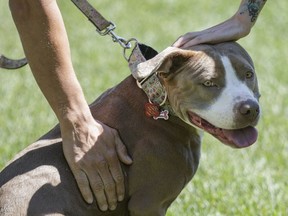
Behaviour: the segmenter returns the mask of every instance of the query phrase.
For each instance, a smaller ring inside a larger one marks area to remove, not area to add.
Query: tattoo
[[[251,16],[251,21],[252,23],[255,22],[262,8],[266,2],[268,0],[248,0],[246,4],[245,3],[245,8],[244,10],[240,12],[240,14],[244,14],[247,10],[248,11],[250,18]]]

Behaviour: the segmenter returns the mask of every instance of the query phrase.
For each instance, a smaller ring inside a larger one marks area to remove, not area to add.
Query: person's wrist
[[[66,128],[73,127],[73,128],[78,125],[89,124],[89,122],[93,121],[93,117],[91,113],[88,105],[85,101],[81,101],[83,102],[64,104],[64,103],[59,106],[59,111],[57,116],[60,124],[61,129],[62,127]]]
[[[233,18],[235,23],[237,23],[236,26],[238,26],[239,32],[239,38],[241,38],[247,36],[250,32],[253,25],[252,24],[251,20],[248,20],[246,16],[242,14],[236,14]]]

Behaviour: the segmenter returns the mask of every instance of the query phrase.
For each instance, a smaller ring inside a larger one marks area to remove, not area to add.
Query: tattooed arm
[[[202,43],[217,43],[227,41],[235,41],[249,34],[251,29],[257,20],[258,16],[261,11],[267,0],[242,0],[239,8],[237,12],[229,19],[217,25],[207,29],[201,31],[195,32],[189,32],[177,39],[173,46],[183,48]]]

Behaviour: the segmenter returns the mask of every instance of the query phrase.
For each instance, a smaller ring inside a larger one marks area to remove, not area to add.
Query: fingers
[[[101,178],[97,180],[99,182],[94,185],[100,185],[102,180],[103,187],[102,191],[99,186],[93,190],[94,194],[98,193],[99,190],[100,192],[97,198],[97,204],[103,203],[104,206],[105,194],[108,204],[110,210],[114,210],[117,205],[117,201],[121,201],[124,199],[125,193],[124,177],[121,166],[120,162],[116,154],[117,153],[121,161],[127,164],[131,164],[132,160],[127,153],[127,150],[125,146],[122,142],[116,130],[113,132],[115,144],[115,148],[107,149],[105,157],[100,157],[96,163],[98,172]],[[116,147],[116,152],[114,151]],[[105,209],[104,207],[101,209]]]
[[[124,199],[125,191],[124,177],[123,174],[119,161],[115,159],[117,157],[111,157],[112,160],[110,162],[110,171],[112,175],[116,185],[117,197],[118,195],[118,201],[122,201]],[[128,155],[126,146],[124,145],[119,136],[117,132],[115,130],[115,139],[116,151],[121,162],[122,162],[128,165],[132,164],[132,160],[130,156]]]
[[[190,40],[187,39],[181,38],[179,39],[171,46],[184,49],[187,42],[188,41]]]
[[[116,188],[117,197],[118,201],[123,201],[125,194],[125,190],[124,177],[122,173],[121,168],[120,166],[118,169],[115,169],[111,168],[110,170],[114,180]],[[120,168],[120,171],[119,169],[119,168]]]
[[[115,138],[115,148],[111,147],[106,150],[105,155],[100,155],[94,156],[95,160],[95,166],[91,166],[91,169],[87,173],[89,177],[90,184],[100,209],[105,212],[108,208],[111,210],[115,210],[117,206],[117,201],[121,201],[124,199],[125,191],[124,178],[120,162],[117,156],[115,149],[117,149],[117,145],[119,145],[123,160],[127,163],[131,163],[132,162],[131,158],[127,154],[126,148],[120,139],[117,132],[115,130],[114,134]]]
[[[186,41],[181,44],[179,48],[186,49],[184,48],[188,48],[195,45],[199,44],[204,43],[200,38],[197,37],[191,40],[187,39]]]
[[[91,190],[88,178],[86,174],[83,170],[75,160],[75,156],[72,151],[71,153],[72,146],[73,145],[68,145],[63,142],[63,149],[64,155],[69,166],[72,172],[77,183],[77,185],[83,198],[87,203],[92,204],[93,202],[93,194]]]
[[[184,37],[185,36],[182,36],[178,38],[172,45],[174,47],[180,48],[184,43],[185,45],[185,41],[186,41]]]
[[[85,173],[81,170],[77,169],[73,169],[71,168],[72,171],[76,180],[78,187],[85,201],[90,204],[93,202],[93,195],[89,185],[89,182]]]
[[[91,182],[91,187],[93,188],[93,192],[95,195],[96,201],[100,210],[103,211],[107,211],[108,209],[108,205],[106,199],[105,193],[104,192],[104,188],[101,180],[99,180],[101,184],[101,186],[96,182]]]
[[[109,209],[112,210],[116,209],[117,202],[123,200],[125,193],[124,176],[121,167],[120,161],[126,164],[131,164],[132,160],[127,153],[127,149],[122,142],[116,130],[109,127],[103,124],[98,125],[94,123],[94,119],[92,126],[87,128],[78,128],[75,132],[77,136],[70,137],[68,136],[63,138],[63,148],[66,159],[74,175],[81,193],[84,199],[88,203],[93,203],[93,193],[100,210],[105,211]],[[64,132],[61,134],[72,134]]]
[[[115,187],[117,195],[117,197],[118,201],[122,201],[124,198],[125,193],[124,176],[122,171],[121,166],[118,159],[116,155],[114,156],[116,157],[111,157],[109,161],[109,166],[110,172],[113,178],[113,180],[115,183]]]
[[[105,202],[107,203],[108,201],[108,206],[110,210],[115,210],[117,205],[117,198],[115,186],[116,188],[116,186],[109,170],[109,166],[105,160],[101,158],[101,160],[97,162],[97,169],[101,179],[99,178],[91,181],[95,182],[91,185],[91,186],[97,200],[97,202],[101,210],[105,211],[106,205],[105,207]]]
[[[101,211],[107,211],[108,209],[108,204],[106,198],[105,192],[104,190],[104,186],[101,178],[95,171],[89,174],[90,177],[89,182],[90,180],[90,185],[92,189],[96,199],[96,201]]]
[[[87,164],[83,166],[83,161],[80,166],[85,167],[85,174],[83,171],[83,178],[85,175],[85,181],[78,181],[76,180],[79,188],[86,202],[90,204],[93,202],[93,197],[92,193],[90,189],[91,188],[95,196],[98,205],[100,210],[103,211],[111,210],[115,210],[117,206],[117,201],[116,186],[114,182],[113,178],[109,170],[107,162],[104,158],[100,157],[100,159],[97,159],[96,166],[91,166]],[[92,201],[89,196],[86,200],[87,193],[91,195]],[[88,186],[90,182],[90,187]],[[87,188],[89,191],[87,192]],[[116,171],[119,172],[121,171]]]
[[[128,155],[126,146],[123,143],[118,135],[118,133],[115,137],[115,142],[117,154],[118,154],[119,158],[121,161],[122,162],[128,165],[132,164],[132,160],[130,156]]]
[[[181,36],[174,42],[173,46],[176,47],[180,48],[184,48],[184,46],[188,43],[190,43],[190,45],[194,45],[199,43],[200,41],[197,42],[198,38],[199,38],[198,35],[200,33],[196,32],[188,32],[190,33],[186,33],[186,34]]]
[[[196,45],[206,43],[216,43],[218,38],[216,34],[212,31],[202,31],[198,32],[191,32],[187,33],[176,40],[172,46],[184,49]]]

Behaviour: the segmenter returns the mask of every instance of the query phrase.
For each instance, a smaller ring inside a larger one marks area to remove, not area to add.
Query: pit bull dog
[[[214,45],[198,45],[185,50],[170,48],[163,53],[139,65],[139,74],[150,74],[141,83],[140,89],[131,75],[115,87],[110,89],[92,103],[90,107],[94,117],[113,128],[117,129],[133,160],[133,165],[122,167],[126,177],[126,197],[124,201],[119,203],[115,211],[101,212],[95,204],[89,205],[83,200],[76,183],[62,152],[60,128],[57,126],[37,141],[18,154],[4,169],[0,175],[0,216],[33,215],[60,215],[79,216],[100,215],[119,216],[123,215],[142,216],[163,216],[169,207],[196,172],[199,163],[202,131],[206,131],[218,139],[223,143],[236,148],[248,147],[256,141],[257,137],[256,125],[260,116],[258,84],[252,60],[244,49],[236,43],[231,42]],[[160,83],[166,93],[159,107],[151,103],[155,99],[147,93],[154,88],[154,82]]]

